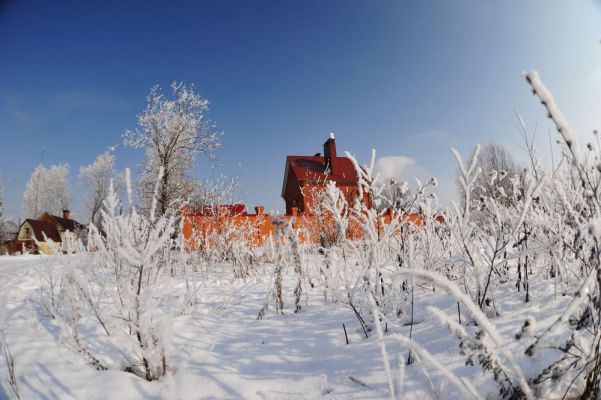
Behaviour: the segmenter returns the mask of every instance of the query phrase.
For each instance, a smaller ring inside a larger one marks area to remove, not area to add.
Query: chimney
[[[326,166],[330,171],[331,175],[335,174],[338,170],[338,165],[337,167],[338,162],[337,158],[336,151],[335,137],[333,132],[330,132],[330,137],[324,144],[324,159]]]
[[[257,216],[260,216],[264,214],[264,207],[262,206],[256,206],[255,208],[255,212]]]
[[[68,210],[62,210],[64,220],[65,219],[69,219],[70,211]]]

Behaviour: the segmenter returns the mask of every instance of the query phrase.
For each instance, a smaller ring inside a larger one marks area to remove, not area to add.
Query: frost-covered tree
[[[395,179],[390,179],[383,183],[382,195],[382,199],[376,207],[380,210],[391,208],[398,210],[406,210],[410,205],[412,198],[410,194],[409,186],[406,181],[398,181]]]
[[[23,214],[27,217],[36,217],[45,211],[55,214],[60,214],[62,210],[69,209],[70,200],[69,175],[70,167],[66,164],[51,165],[48,169],[42,165],[37,166],[27,183],[23,198],[22,206]]]
[[[89,212],[91,222],[98,226],[100,221],[100,211],[103,203],[107,196],[111,180],[113,180],[115,186],[118,187],[119,183],[115,169],[115,156],[108,152],[104,152],[96,157],[96,158],[91,164],[81,167],[79,173],[79,179],[82,185],[86,187],[87,192],[84,198],[84,202]]]
[[[8,233],[4,218],[4,213],[3,192],[2,182],[0,179],[0,244],[1,246],[3,242],[8,239],[7,236]]]
[[[47,169],[42,165],[38,165],[32,174],[27,184],[23,195],[22,208],[23,214],[27,217],[35,217],[39,215],[44,207],[44,199],[43,190],[46,185]]]
[[[484,197],[490,197],[498,200],[501,204],[508,205],[511,203],[511,196],[513,192],[513,188],[512,179],[520,174],[519,168],[511,155],[501,144],[491,141],[483,146],[480,150],[478,158],[479,166],[482,170],[474,183],[473,190],[473,201],[480,201]]]
[[[146,159],[139,178],[138,187],[143,209],[148,211],[152,201],[155,183],[160,169],[164,171],[158,190],[157,214],[162,216],[169,210],[175,209],[184,201],[190,199],[197,187],[197,183],[190,175],[197,156],[203,154],[213,157],[216,150],[221,147],[220,138],[221,134],[214,125],[204,118],[209,102],[194,91],[193,86],[175,82],[171,84],[172,98],[166,98],[157,84],[152,88],[147,98],[147,106],[143,113],[138,116],[138,129],[134,131],[127,130],[123,137],[125,146],[146,149]]]
[[[62,210],[70,209],[70,193],[69,178],[70,168],[68,164],[58,164],[50,167],[49,172],[49,178],[47,182],[48,186],[47,188],[48,198],[48,209],[59,215]]]
[[[234,204],[240,201],[238,192],[240,185],[239,179],[236,177],[229,177],[222,175],[216,178],[204,180],[198,183],[193,199],[196,204],[205,205]]]

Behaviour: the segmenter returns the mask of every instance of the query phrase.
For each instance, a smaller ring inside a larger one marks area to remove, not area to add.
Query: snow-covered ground
[[[263,399],[298,399],[313,398],[366,399],[386,398],[388,393],[386,376],[375,331],[366,339],[352,311],[343,304],[324,301],[322,288],[305,286],[305,301],[301,314],[293,314],[294,278],[284,279],[286,315],[277,315],[272,304],[262,321],[256,319],[265,298],[271,275],[270,265],[250,279],[235,279],[222,270],[201,273],[202,285],[197,293],[197,303],[182,315],[176,316],[169,322],[166,347],[169,370],[167,376],[156,382],[149,382],[117,368],[99,372],[90,366],[82,356],[63,343],[59,322],[48,317],[41,306],[40,289],[46,263],[40,256],[27,255],[15,257],[0,256],[1,295],[7,312],[2,316],[6,337],[13,354],[21,399],[211,399],[234,398]],[[416,292],[413,338],[456,375],[472,382],[482,396],[497,396],[498,390],[490,373],[484,373],[479,365],[465,366],[466,357],[459,354],[457,342],[424,308],[432,304],[451,316],[457,316],[457,304],[446,294],[421,285]],[[528,358],[523,353],[528,341],[515,341],[514,337],[528,315],[537,317],[539,327],[548,324],[566,304],[563,297],[555,298],[553,287],[549,280],[534,280],[531,289],[532,302],[524,303],[510,282],[498,290],[497,303],[502,315],[491,320],[507,342],[506,350],[512,353],[527,376],[543,369],[552,359]],[[426,363],[417,362],[406,366],[402,399],[466,398],[436,370]],[[407,360],[407,350],[389,342],[387,349],[398,390],[399,359]],[[0,376],[5,384],[0,389],[0,399],[11,398],[10,386],[5,383],[6,366],[1,359]],[[387,334],[398,333],[408,337],[409,326],[390,327]],[[101,339],[91,334],[83,341],[97,347]],[[343,324],[347,327],[350,344],[346,345]],[[184,284],[173,281],[167,286]]]

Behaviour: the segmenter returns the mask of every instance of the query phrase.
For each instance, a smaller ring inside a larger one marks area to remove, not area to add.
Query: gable
[[[20,240],[31,240],[34,234],[34,232],[33,228],[30,223],[26,220],[20,227],[17,235],[17,239]]]

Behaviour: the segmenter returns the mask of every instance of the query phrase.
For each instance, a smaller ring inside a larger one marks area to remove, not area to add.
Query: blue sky
[[[280,195],[285,155],[318,153],[330,130],[336,133],[338,151],[349,150],[366,162],[372,147],[382,156],[399,157],[395,171],[403,178],[413,174],[438,176],[443,199],[453,197],[455,165],[448,147],[452,146],[467,154],[474,144],[494,140],[506,146],[518,160],[525,159],[513,110],[520,111],[531,129],[537,128],[542,155],[548,154],[548,133],[551,128],[540,105],[534,100],[521,74],[524,69],[537,68],[578,133],[584,138],[601,125],[601,0],[566,1],[352,1],[214,1],[64,2],[0,0],[0,167],[7,214],[18,217],[23,190],[45,147],[43,164],[70,163],[74,210],[82,214],[81,191],[76,178],[79,167],[121,140],[122,132],[136,127],[136,114],[143,110],[148,89],[156,82],[166,89],[172,80],[190,82],[212,103],[208,116],[225,132],[218,165],[202,159],[196,172],[200,178],[222,174],[240,176],[242,198],[247,205],[263,204],[268,209],[283,209]],[[143,155],[142,150],[116,149],[119,169],[128,166],[135,170]]]

